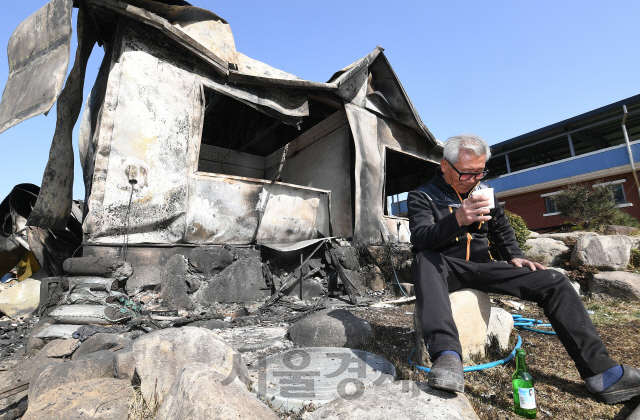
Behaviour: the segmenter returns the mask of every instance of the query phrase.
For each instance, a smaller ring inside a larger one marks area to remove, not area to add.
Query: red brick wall
[[[523,217],[530,229],[540,228],[562,224],[566,222],[563,218],[557,215],[553,216],[543,216],[546,212],[545,201],[541,194],[563,190],[564,186],[558,186],[550,188],[510,196],[506,196],[499,198],[499,202],[505,202],[504,209]],[[621,210],[626,212],[640,220],[640,199],[632,173],[624,173],[603,178],[599,178],[587,181],[582,181],[591,184],[601,180],[604,182],[625,179],[623,186],[627,203],[632,203],[633,206],[625,207],[621,207]]]

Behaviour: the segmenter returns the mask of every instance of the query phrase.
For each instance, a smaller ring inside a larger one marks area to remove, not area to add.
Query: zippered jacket
[[[418,251],[427,250],[433,250],[450,257],[464,259],[479,263],[490,262],[492,258],[489,252],[489,240],[496,245],[503,260],[509,261],[515,258],[526,258],[518,245],[514,231],[494,195],[495,208],[490,210],[491,220],[483,223],[477,222],[467,226],[459,226],[454,212],[461,206],[461,199],[466,199],[470,192],[459,196],[451,185],[447,184],[442,175],[441,169],[437,169],[434,178],[427,183],[415,189],[408,194],[407,200],[409,223],[411,235],[411,242]],[[488,184],[480,183],[473,190],[488,188]]]

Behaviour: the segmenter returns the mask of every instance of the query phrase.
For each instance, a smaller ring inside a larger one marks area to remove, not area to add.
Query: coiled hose
[[[531,327],[535,325],[541,327],[551,327],[551,325],[543,323],[543,321],[529,318],[524,318],[520,315],[516,314],[512,314],[512,318],[514,319],[514,326],[531,331],[547,334],[557,334],[553,331],[542,330]],[[521,347],[523,341],[518,333],[517,339],[517,343],[509,355],[503,359],[483,364],[464,367],[463,372],[469,372],[482,370],[506,364],[514,358],[517,349]],[[408,358],[409,363],[413,366],[422,371],[429,372],[430,368],[421,366],[414,363],[411,358],[415,353],[416,349],[414,347]]]

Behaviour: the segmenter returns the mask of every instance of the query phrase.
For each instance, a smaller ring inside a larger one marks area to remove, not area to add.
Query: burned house
[[[73,0],[53,0],[17,28],[9,44],[10,75],[0,106],[0,130],[5,130],[25,119],[49,110],[58,99],[58,121],[40,195],[27,224],[47,228],[64,226],[69,215],[73,167],[70,133],[81,109],[84,68],[95,42],[104,47],[105,57],[81,118],[79,146],[86,190],[83,220],[83,252],[85,256],[116,256],[127,245],[130,258],[140,264],[159,265],[178,252],[184,254],[195,246],[272,244],[293,243],[321,237],[341,236],[356,243],[409,242],[408,220],[387,214],[386,196],[410,190],[431,178],[441,156],[442,146],[424,125],[380,47],[336,73],[326,83],[307,81],[238,53],[229,23],[214,13],[177,1],[127,0],[85,0],[78,3],[78,47],[74,67],[62,90],[69,58]]]

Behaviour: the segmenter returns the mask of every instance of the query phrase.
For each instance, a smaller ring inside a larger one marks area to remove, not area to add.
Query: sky
[[[381,46],[425,124],[439,141],[460,133],[474,133],[494,144],[640,93],[640,56],[634,46],[640,35],[637,17],[640,13],[640,2],[615,0],[607,1],[574,0],[502,1],[477,0],[365,1],[232,1],[190,0],[193,5],[211,10],[229,22],[234,35],[237,51],[308,80],[324,82],[335,72],[371,52],[377,45]],[[34,117],[0,134],[1,173],[0,178],[0,201],[9,194],[14,185],[25,182],[40,185],[55,127],[55,105],[49,115]],[[45,4],[45,0],[22,0],[5,4],[0,19],[0,42],[2,53],[0,60],[0,83],[5,83],[8,76],[6,46],[13,31],[19,23]],[[96,46],[89,63],[84,95],[89,94],[103,56],[103,50]],[[78,122],[74,131],[76,158],[74,198],[83,199],[84,191],[77,155]]]

